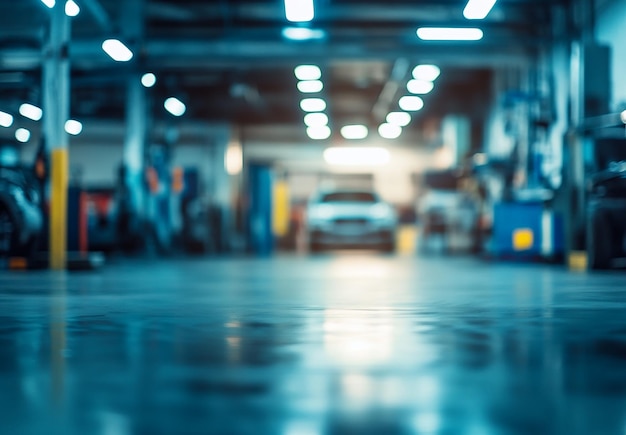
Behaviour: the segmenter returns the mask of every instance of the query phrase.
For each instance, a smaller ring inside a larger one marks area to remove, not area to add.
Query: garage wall
[[[607,44],[612,47],[612,98],[610,106],[614,111],[626,109],[626,6],[626,2],[622,0],[613,0],[604,3],[598,12],[596,37],[600,43]]]

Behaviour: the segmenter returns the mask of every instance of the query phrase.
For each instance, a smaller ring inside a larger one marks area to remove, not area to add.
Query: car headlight
[[[309,210],[308,217],[310,221],[323,221],[332,218],[333,214],[332,208],[326,205],[318,205],[310,208]]]
[[[377,204],[372,207],[371,212],[374,219],[380,220],[391,221],[395,219],[395,214],[392,208],[387,204]]]

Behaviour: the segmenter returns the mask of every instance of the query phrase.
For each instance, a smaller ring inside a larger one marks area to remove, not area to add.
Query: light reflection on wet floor
[[[0,422],[14,434],[151,434],[162,433],[319,435],[324,434],[608,434],[623,433],[626,427],[626,277],[623,273],[571,274],[555,266],[499,264],[493,265],[465,259],[429,259],[341,254],[310,258],[240,259],[210,259],[152,264],[136,262],[113,264],[94,274],[0,273]]]

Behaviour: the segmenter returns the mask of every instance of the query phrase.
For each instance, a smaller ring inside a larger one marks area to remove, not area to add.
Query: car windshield
[[[377,201],[376,197],[373,193],[367,192],[332,192],[334,193],[323,194],[320,201],[324,203],[345,202],[372,203]]]

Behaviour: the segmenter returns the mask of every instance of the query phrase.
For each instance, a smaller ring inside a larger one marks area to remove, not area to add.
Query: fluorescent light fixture
[[[186,107],[184,103],[175,97],[170,97],[165,100],[164,105],[165,109],[171,114],[178,117],[182,116],[186,112]]]
[[[75,136],[79,135],[82,131],[83,127],[82,123],[76,120],[67,120],[65,124],[65,131],[69,134]]]
[[[329,165],[338,166],[378,166],[388,164],[390,156],[387,149],[378,147],[333,147],[325,149],[323,156],[325,160]]]
[[[454,28],[432,27],[425,27],[417,29],[417,35],[420,39],[425,40],[450,41],[475,41],[483,38],[483,30],[476,28]]]
[[[304,123],[309,127],[316,127],[327,126],[329,121],[328,116],[324,113],[309,113],[304,116]]]
[[[300,101],[300,105],[301,109],[306,112],[323,112],[326,108],[326,103],[323,99],[319,98],[306,98]]]
[[[0,126],[8,128],[9,127],[13,124],[14,119],[12,115],[5,112],[0,111]]]
[[[294,69],[294,73],[297,79],[302,81],[309,80],[319,80],[321,77],[321,70],[318,66],[314,65],[299,65]]]
[[[65,14],[70,17],[76,17],[80,12],[80,8],[76,2],[72,0],[67,0],[65,6]]]
[[[282,30],[282,34],[284,38],[296,41],[317,40],[325,38],[326,34],[323,30],[317,29],[313,29],[301,27],[287,27]]]
[[[439,77],[440,73],[440,69],[438,66],[429,64],[422,64],[424,65],[419,65],[414,68],[412,72],[412,75],[415,80],[425,81],[429,82],[433,82]]]
[[[417,111],[422,109],[424,105],[423,101],[420,97],[414,96],[405,96],[399,99],[399,106],[402,110],[407,111]]]
[[[243,166],[243,152],[241,144],[237,143],[232,143],[234,144],[229,145],[226,151],[224,164],[226,171],[229,175],[236,175],[242,172]]]
[[[397,125],[389,123],[384,123],[379,126],[378,130],[379,134],[382,138],[389,139],[395,139],[400,136],[402,132],[402,128]]]
[[[41,0],[43,4],[47,6],[47,7],[51,9],[52,8],[55,6],[56,2],[55,0]]]
[[[102,44],[102,49],[114,60],[118,62],[126,62],[131,60],[133,56],[132,51],[125,45],[120,41],[116,39],[106,39]]]
[[[410,93],[422,95],[430,93],[434,89],[434,85],[432,81],[428,81],[412,79],[407,84],[407,89]]]
[[[497,0],[469,0],[465,8],[464,9],[463,14],[466,19],[484,19],[489,13],[495,4]]]
[[[350,140],[354,140],[365,139],[368,135],[368,130],[367,126],[363,125],[347,125],[342,127],[340,131],[342,136],[346,139]]]
[[[28,142],[31,136],[31,135],[30,131],[24,128],[20,128],[15,131],[15,137],[19,142],[24,143]]]
[[[19,113],[23,116],[34,121],[38,121],[41,120],[43,114],[42,109],[34,105],[27,103],[23,103],[19,108]]]
[[[306,80],[298,82],[297,87],[300,92],[305,93],[315,93],[320,92],[323,88],[323,83],[319,80]]]
[[[392,112],[387,115],[386,119],[387,123],[395,125],[401,127],[407,126],[411,121],[411,115],[406,112]]]
[[[331,134],[331,129],[327,126],[318,126],[314,127],[308,127],[306,132],[309,137],[314,140],[324,140],[329,138]]]
[[[307,22],[313,20],[315,14],[314,9],[314,4],[313,0],[285,0],[285,11],[286,19],[291,22]]]
[[[156,83],[156,78],[155,74],[151,73],[147,73],[142,76],[141,81],[142,85],[147,88],[149,88],[153,87]]]

